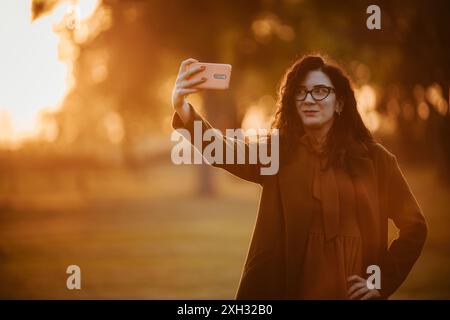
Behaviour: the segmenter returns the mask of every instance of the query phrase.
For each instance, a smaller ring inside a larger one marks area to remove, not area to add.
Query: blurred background
[[[191,101],[216,128],[268,128],[275,108],[277,85],[286,68],[300,55],[318,52],[329,56],[343,65],[354,81],[359,109],[366,124],[380,142],[397,155],[402,169],[427,219],[430,231],[423,253],[409,277],[392,298],[401,299],[450,299],[450,82],[450,4],[446,1],[341,1],[304,0],[198,1],[40,0],[1,0],[0,10],[0,298],[13,299],[111,299],[232,299],[237,289],[256,218],[260,187],[236,178],[219,169],[191,165],[177,166],[171,163],[171,92],[181,60],[191,57],[203,61],[233,64],[230,90],[193,95]],[[68,290],[66,269],[71,263],[81,267],[81,290]],[[381,30],[368,30],[366,9],[372,3],[381,7]],[[396,236],[396,230],[391,225],[390,238]]]

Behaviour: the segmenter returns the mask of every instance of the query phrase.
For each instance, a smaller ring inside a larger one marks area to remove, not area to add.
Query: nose
[[[316,102],[313,98],[311,93],[309,92],[306,96],[304,101],[302,102],[306,105],[311,105],[316,103]]]

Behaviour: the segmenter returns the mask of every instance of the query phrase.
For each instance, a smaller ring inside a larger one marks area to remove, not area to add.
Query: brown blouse
[[[315,201],[313,218],[306,246],[305,256],[300,285],[300,299],[348,299],[347,294],[348,287],[347,278],[352,275],[356,274],[361,276],[362,262],[362,242],[357,220],[354,186],[351,178],[343,169],[329,168],[324,171],[320,169],[325,165],[326,157],[319,151],[306,133],[299,141],[304,144],[315,159],[314,179],[312,188]]]

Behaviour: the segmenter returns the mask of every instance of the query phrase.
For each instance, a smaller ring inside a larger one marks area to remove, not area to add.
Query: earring
[[[336,109],[336,113],[338,114],[339,117],[341,114],[341,110],[340,109]]]

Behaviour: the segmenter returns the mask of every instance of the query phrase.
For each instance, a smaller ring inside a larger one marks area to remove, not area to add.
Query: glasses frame
[[[310,90],[306,90],[306,93],[303,99],[299,99],[297,98],[294,100],[299,101],[305,101],[308,95],[309,94],[310,94],[313,100],[316,101],[321,101],[325,99],[329,96],[331,92],[336,92],[335,88],[323,85],[322,85],[314,87]],[[324,88],[328,89],[328,92],[326,96],[321,99],[316,99],[313,94],[313,90],[319,88]]]

